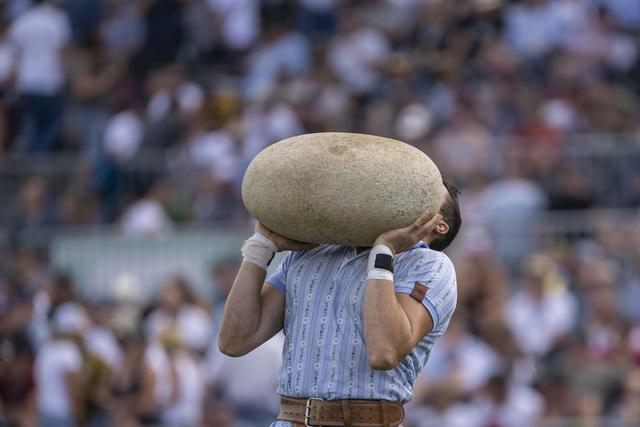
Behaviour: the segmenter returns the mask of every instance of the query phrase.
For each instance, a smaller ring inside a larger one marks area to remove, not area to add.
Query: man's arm
[[[69,400],[71,404],[71,414],[74,420],[79,424],[81,424],[84,414],[83,399],[85,391],[83,385],[82,378],[79,372],[71,371],[67,371],[64,376],[65,383],[69,396]]]
[[[227,355],[236,357],[246,354],[265,342],[276,334],[283,327],[285,300],[281,292],[274,285],[263,286],[266,274],[266,264],[276,251],[290,250],[297,251],[312,249],[314,245],[306,244],[290,240],[276,234],[260,224],[256,228],[256,233],[273,246],[273,252],[264,254],[260,253],[254,255],[245,253],[245,258],[237,275],[225,305],[218,344],[221,352]]]
[[[394,368],[403,358],[407,356],[423,337],[433,329],[434,323],[430,313],[422,304],[406,294],[396,294],[393,280],[389,280],[381,278],[369,278],[366,285],[364,307],[364,321],[365,341],[370,365],[375,369],[382,370],[388,370]],[[407,249],[427,236],[440,219],[440,215],[436,215],[427,222],[425,213],[408,227],[382,234],[376,241],[376,245],[381,244],[390,248],[394,254]]]
[[[418,302],[408,295],[395,293],[393,282],[384,280],[369,280],[365,294],[365,310],[364,314],[365,332],[365,341],[367,349],[369,362],[373,369],[382,370],[394,369],[416,346],[421,339],[433,329],[433,321],[428,311]]]
[[[263,286],[266,271],[257,265],[247,261],[243,261],[235,280],[225,305],[219,340],[220,351],[229,356],[241,356],[251,351],[272,337],[281,329],[283,324],[285,300],[283,295],[274,286]]]

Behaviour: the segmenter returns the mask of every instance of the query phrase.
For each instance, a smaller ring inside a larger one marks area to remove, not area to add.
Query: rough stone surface
[[[299,241],[359,246],[370,246],[382,232],[406,226],[425,211],[436,213],[444,197],[441,175],[435,164],[421,151],[407,144],[391,139],[361,134],[341,133],[319,133],[298,136],[283,140],[267,148],[257,155],[247,169],[242,186],[242,197],[248,211],[269,228],[282,235]]]

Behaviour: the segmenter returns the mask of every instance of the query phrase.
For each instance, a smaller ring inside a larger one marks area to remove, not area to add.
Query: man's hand
[[[374,246],[380,244],[384,245],[390,248],[395,255],[410,248],[417,243],[427,237],[442,218],[440,214],[436,214],[429,220],[429,212],[424,212],[409,226],[399,229],[386,232],[380,235],[375,241]]]
[[[258,223],[255,228],[255,232],[260,234],[264,236],[273,242],[276,246],[279,252],[282,251],[304,251],[312,249],[319,245],[313,244],[301,242],[289,239],[278,234],[269,229],[260,223]]]

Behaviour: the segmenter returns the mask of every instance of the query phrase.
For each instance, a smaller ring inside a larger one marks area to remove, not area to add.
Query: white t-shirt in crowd
[[[460,387],[466,391],[475,391],[483,387],[486,383],[502,366],[502,361],[492,348],[483,341],[467,333],[458,339],[453,340],[446,333],[435,347],[429,357],[429,361],[418,377],[418,381],[424,381],[430,383],[446,382],[455,379]]]
[[[556,340],[570,332],[574,326],[578,307],[576,297],[567,288],[559,288],[545,295],[539,300],[535,299],[527,290],[522,290],[514,294],[509,300],[505,308],[505,319],[521,349],[528,354],[543,355],[550,351]],[[535,322],[536,328],[531,328],[532,321]]]
[[[126,161],[132,158],[137,152],[142,142],[144,134],[144,126],[142,121],[138,115],[133,111],[125,110],[111,117],[105,127],[104,132],[104,151],[119,161]]]
[[[223,40],[226,46],[236,49],[247,49],[257,39],[260,30],[259,7],[259,0],[207,0],[207,5],[211,11],[217,14],[223,18],[221,31]]]
[[[182,426],[200,425],[202,413],[202,406],[207,378],[203,374],[199,365],[189,353],[179,349],[174,356],[175,369],[178,373],[178,384],[173,384],[171,361],[169,354],[162,345],[156,342],[149,345],[145,352],[145,362],[155,375],[155,389],[154,394],[156,402],[162,409],[162,419],[167,425]],[[177,387],[177,399],[174,403],[171,400],[174,387]]]
[[[126,235],[133,236],[143,236],[158,235],[171,230],[172,224],[170,219],[161,204],[154,200],[145,198],[138,201],[129,206],[123,215],[121,222],[121,229]]]
[[[196,305],[189,304],[180,308],[176,315],[174,316],[164,310],[159,308],[150,313],[145,323],[144,328],[145,334],[148,341],[154,341],[158,340],[164,331],[174,323],[182,343],[188,348],[195,351],[206,351],[213,340],[214,329],[213,328],[213,321],[206,310]]]
[[[243,357],[232,358],[223,354],[219,351],[217,344],[212,345],[209,357],[209,373],[211,382],[225,390],[226,396],[234,405],[254,407],[277,413],[279,406],[279,398],[276,393],[279,377],[279,371],[282,364],[282,350],[284,343],[284,335],[279,333],[265,343]],[[237,378],[247,378],[251,381],[238,381]]]
[[[111,370],[115,371],[123,367],[124,361],[124,356],[121,348],[115,336],[111,330],[105,327],[99,326],[95,326],[88,330],[85,336],[85,341],[86,349],[107,364]]]
[[[49,416],[61,418],[70,418],[72,414],[72,405],[65,381],[66,374],[72,372],[79,373],[82,368],[82,355],[76,344],[67,340],[55,340],[45,343],[38,353],[35,364],[35,370],[38,411]]]
[[[45,95],[55,95],[61,91],[65,82],[65,77],[62,50],[69,41],[71,34],[71,28],[66,14],[58,8],[48,4],[43,4],[32,8],[18,17],[9,30],[9,40],[15,45],[17,56],[17,90],[22,93]]]
[[[340,79],[353,90],[359,93],[373,91],[381,81],[382,75],[377,69],[390,54],[390,44],[385,34],[373,28],[362,27],[351,33],[337,36],[329,45],[328,59],[331,67]]]
[[[189,151],[189,156],[192,163],[200,167],[211,167],[213,178],[218,182],[231,182],[235,177],[237,169],[238,159],[235,149],[234,142],[230,134],[222,130],[209,132],[196,135],[190,140]]]
[[[160,343],[154,342],[146,347],[144,358],[145,364],[154,374],[155,378],[154,399],[156,404],[160,406],[165,406],[170,404],[173,387],[170,368],[170,363],[168,355]]]

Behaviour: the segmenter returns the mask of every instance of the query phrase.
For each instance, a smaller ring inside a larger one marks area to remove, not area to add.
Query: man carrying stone
[[[231,356],[241,356],[253,350],[282,329],[286,336],[278,392],[281,396],[281,412],[272,427],[310,426],[398,426],[404,417],[403,404],[412,399],[415,378],[424,365],[435,342],[444,332],[455,309],[457,293],[454,266],[442,251],[456,236],[461,224],[457,187],[444,179],[445,199],[438,214],[429,219],[426,212],[408,227],[383,233],[376,240],[372,249],[330,245],[315,246],[287,239],[258,224],[254,235],[242,246],[244,259],[226,303],[219,341],[221,351]],[[266,267],[277,251],[288,251],[275,273],[265,281]]]

